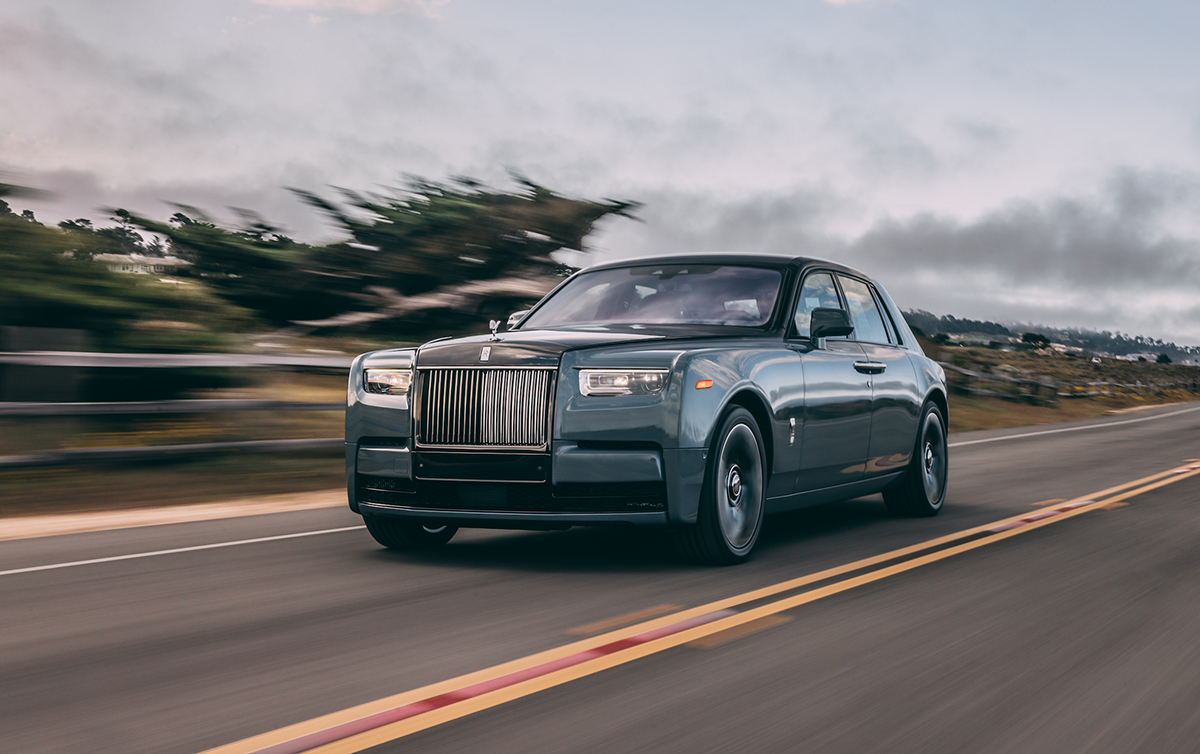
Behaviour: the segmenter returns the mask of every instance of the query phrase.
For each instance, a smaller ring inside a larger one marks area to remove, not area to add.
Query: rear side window
[[[804,337],[810,337],[810,326],[812,310],[816,308],[842,308],[832,275],[828,273],[818,272],[807,276],[802,285],[796,311],[793,319],[794,329],[797,336]]]
[[[875,302],[882,315],[886,330],[889,342],[893,344],[900,344],[901,340],[895,328],[894,324],[885,304],[877,289],[875,289],[874,294]]]
[[[890,343],[888,331],[869,286],[861,281],[839,275],[839,280],[846,298],[854,330],[851,337],[856,340],[878,343]]]

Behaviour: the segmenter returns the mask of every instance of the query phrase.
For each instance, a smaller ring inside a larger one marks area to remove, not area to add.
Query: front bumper
[[[576,525],[663,525],[694,521],[704,462],[703,451],[660,450],[656,448],[587,447],[568,442],[554,442],[551,453],[427,452],[413,449],[410,443],[390,445],[347,444],[348,492],[352,508],[361,514],[402,516],[431,520],[455,521],[458,525],[501,528],[560,528]]]

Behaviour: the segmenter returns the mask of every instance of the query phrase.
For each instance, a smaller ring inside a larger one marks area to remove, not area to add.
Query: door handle
[[[858,372],[866,374],[879,374],[885,371],[887,365],[883,362],[865,361],[855,361],[853,365]]]

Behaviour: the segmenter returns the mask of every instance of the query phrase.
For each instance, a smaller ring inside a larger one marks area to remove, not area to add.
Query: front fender
[[[679,434],[681,448],[706,448],[711,447],[718,420],[732,402],[743,402],[748,395],[761,405],[770,426],[759,426],[768,445],[774,445],[780,425],[786,427],[788,419],[802,417],[804,390],[802,365],[797,353],[786,347],[768,350],[758,349],[696,354],[683,369]],[[698,389],[697,384],[711,379],[712,387]]]
[[[801,362],[797,353],[785,347],[780,348],[715,351],[692,354],[682,368],[679,427],[680,457],[688,462],[680,464],[680,470],[687,473],[681,479],[677,506],[672,512],[674,520],[684,523],[695,523],[707,464],[707,457],[723,413],[734,403],[745,406],[755,415],[766,446],[768,466],[768,495],[772,479],[790,479],[799,468],[799,455],[790,441],[798,435],[791,434],[790,418],[802,423],[803,415],[804,386]],[[702,388],[696,385],[710,379],[712,387]]]

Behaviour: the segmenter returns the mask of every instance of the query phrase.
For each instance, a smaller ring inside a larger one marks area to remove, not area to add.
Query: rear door
[[[906,350],[902,348],[893,323],[874,288],[869,282],[839,273],[838,278],[855,329],[851,336],[864,353],[871,387],[871,423],[869,448],[864,474],[867,478],[895,472],[904,468],[914,450],[921,397],[913,367]]]
[[[803,426],[797,429],[800,435],[800,469],[795,487],[796,491],[814,490],[862,480],[869,448],[871,419],[871,392],[869,376],[857,370],[856,363],[866,361],[865,353],[857,342],[844,338],[827,338],[818,344],[810,337],[809,324],[812,308],[845,308],[831,272],[815,271],[808,273],[802,282],[791,326],[789,344],[801,354],[805,384],[805,405]]]

